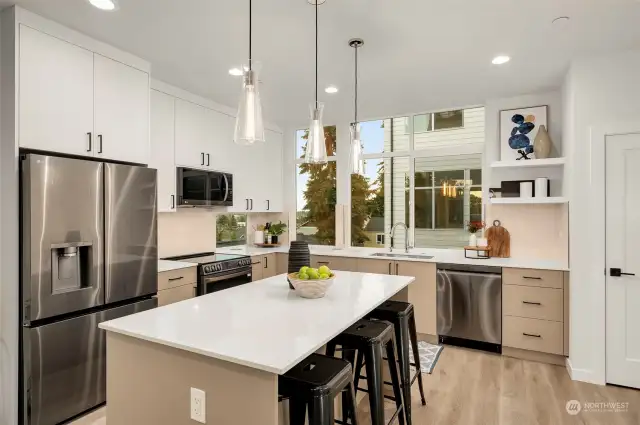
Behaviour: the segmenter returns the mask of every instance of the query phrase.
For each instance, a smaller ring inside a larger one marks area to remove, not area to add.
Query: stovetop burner
[[[193,263],[200,265],[198,268],[201,275],[217,274],[246,267],[251,268],[251,256],[235,254],[227,254],[211,252],[206,252],[204,253],[198,253],[180,256],[168,257],[164,260],[181,261]]]

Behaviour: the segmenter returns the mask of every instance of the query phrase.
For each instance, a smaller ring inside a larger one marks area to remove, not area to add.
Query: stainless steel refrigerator
[[[157,235],[156,170],[141,167],[33,154],[21,156],[20,202],[21,214],[21,278],[22,344],[21,409],[22,423],[26,425],[52,425],[61,423],[106,401],[106,335],[97,326],[101,322],[153,308],[158,304],[154,296],[157,292]]]

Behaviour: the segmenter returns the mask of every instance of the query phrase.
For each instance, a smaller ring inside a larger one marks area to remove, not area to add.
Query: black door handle
[[[171,209],[174,209],[175,207],[175,195],[171,195]]]
[[[201,165],[204,166],[205,164],[205,154],[203,153],[201,153]]]
[[[614,277],[629,276],[635,276],[635,273],[628,273],[622,272],[620,268],[610,268],[610,276]]]
[[[206,157],[207,155],[207,166],[210,166],[210,156],[207,152]]]
[[[102,140],[103,142],[103,137],[102,135],[98,135],[99,146],[99,150],[98,153],[102,153],[103,151],[103,145]]]

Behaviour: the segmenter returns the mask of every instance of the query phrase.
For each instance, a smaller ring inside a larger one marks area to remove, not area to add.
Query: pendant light
[[[243,85],[236,121],[234,136],[234,143],[241,145],[252,145],[257,142],[264,142],[265,138],[260,95],[259,94],[259,87],[258,70],[252,60],[252,0],[249,0],[249,65],[244,69],[243,78]]]
[[[360,124],[358,120],[358,48],[364,44],[363,40],[358,38],[349,40],[349,46],[354,47],[355,57],[355,85],[354,108],[354,121],[351,125],[350,131],[351,135],[350,148],[350,164],[351,174],[364,174],[364,164],[361,140],[360,135]]]
[[[310,122],[308,140],[305,155],[305,163],[320,164],[325,164],[327,161],[327,156],[325,140],[325,135],[323,123],[323,114],[324,104],[318,102],[318,7],[319,3],[324,3],[324,0],[309,0],[310,3],[314,4],[315,10],[315,98],[315,102],[310,105]]]

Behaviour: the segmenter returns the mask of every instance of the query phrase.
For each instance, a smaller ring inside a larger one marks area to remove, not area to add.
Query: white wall
[[[595,216],[603,218],[604,202],[603,193],[594,193],[595,187],[603,185],[601,181],[594,181],[593,164],[602,164],[604,157],[592,153],[591,129],[615,127],[616,123],[640,123],[640,85],[637,80],[640,73],[640,49],[599,57],[584,59],[573,62],[567,75],[564,87],[564,95],[566,100],[564,142],[570,159],[565,173],[570,197],[570,248],[571,280],[570,321],[571,325],[570,344],[570,364],[573,378],[603,384],[605,380],[605,326],[606,322],[605,305],[605,255],[603,244],[592,234],[604,235],[604,219],[592,233]]]

